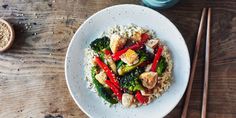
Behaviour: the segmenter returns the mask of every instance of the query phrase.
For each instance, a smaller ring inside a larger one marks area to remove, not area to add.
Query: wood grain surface
[[[96,12],[106,7],[114,5],[127,3],[140,4],[140,0],[0,0],[0,16],[13,24],[16,32],[16,38],[12,48],[4,53],[0,53],[0,118],[79,118],[88,118],[77,106],[72,99],[67,88],[64,75],[64,64],[65,54],[69,43],[74,33],[83,21]],[[175,24],[182,34],[187,44],[191,57],[193,56],[196,36],[202,8],[210,6],[212,9],[211,51],[209,69],[209,78],[207,118],[236,118],[236,24],[236,0],[182,0],[175,6],[166,10],[157,10],[166,16]],[[199,57],[197,64],[197,69],[193,83],[193,87],[189,107],[188,117],[195,118],[199,118],[201,114],[201,105],[203,88],[204,66],[204,52],[205,42],[203,38],[201,45]],[[183,99],[174,110],[165,117],[170,118],[176,118],[180,117],[183,105]]]

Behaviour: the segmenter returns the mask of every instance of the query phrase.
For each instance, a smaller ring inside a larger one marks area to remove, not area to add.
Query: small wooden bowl
[[[12,45],[15,37],[15,33],[13,27],[5,20],[0,18],[0,22],[6,25],[8,28],[10,32],[10,37],[7,43],[4,47],[0,47],[0,52],[3,52],[10,48]]]

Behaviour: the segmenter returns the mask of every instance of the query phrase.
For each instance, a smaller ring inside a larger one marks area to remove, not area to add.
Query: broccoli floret
[[[143,88],[141,84],[139,83],[141,83],[139,79],[139,75],[143,72],[144,72],[144,69],[142,68],[136,68],[136,69],[127,74],[120,78],[119,83],[120,81],[120,85],[122,88],[129,89],[127,90],[132,91],[143,90]]]
[[[107,37],[105,36],[101,38],[98,38],[92,42],[91,43],[90,45],[91,49],[95,51],[96,52],[98,52],[104,49],[109,49],[110,41],[111,40]]]
[[[128,64],[120,66],[119,70],[118,68],[118,73],[119,75],[123,75],[133,70],[144,62],[148,60],[148,57],[146,53],[144,52],[146,51],[141,50],[137,51],[137,52],[139,56],[139,62],[138,63],[131,66],[127,65]]]
[[[97,67],[92,67],[91,71],[92,77],[93,82],[97,91],[99,96],[100,96],[108,102],[112,104],[114,104],[118,103],[118,101],[112,97],[112,91],[108,88],[104,87],[103,85],[98,82],[98,80],[96,80],[95,76],[97,71]]]
[[[148,59],[148,55],[146,51],[142,49],[141,49],[137,51],[137,55],[138,54],[140,59],[144,58],[143,59],[143,60],[147,60]]]
[[[159,63],[158,61],[157,70],[158,76],[163,76],[161,75],[165,72],[167,65],[166,58],[162,56],[161,57]]]

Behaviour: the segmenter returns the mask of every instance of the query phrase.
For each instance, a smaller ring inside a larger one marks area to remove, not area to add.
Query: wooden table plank
[[[117,4],[130,3],[139,4],[139,0],[120,0],[118,1],[112,0],[24,0],[0,0],[0,17],[6,19],[13,24],[16,31],[16,40],[13,46],[9,51],[0,54],[0,118],[10,117],[33,118],[55,116],[69,118],[87,117],[76,105],[69,94],[64,77],[64,60],[66,51],[71,38],[76,30],[82,22],[94,13],[106,7]],[[212,6],[212,31],[210,65],[209,81],[208,114],[208,118],[236,118],[236,112],[236,58],[236,0],[216,0],[212,1],[202,0],[183,0],[174,7],[166,10],[158,10],[170,19],[177,27],[183,35],[187,44],[191,57],[193,54],[193,50],[202,7]],[[204,52],[204,42],[201,47],[198,64],[191,97],[188,116],[194,118],[199,118],[201,113],[201,104],[203,84]],[[178,105],[166,118],[179,117],[182,109],[182,100]]]

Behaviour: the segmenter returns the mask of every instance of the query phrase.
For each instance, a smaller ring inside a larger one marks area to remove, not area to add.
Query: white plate
[[[81,110],[91,117],[99,118],[103,117],[110,118],[154,118],[163,117],[169,113],[177,104],[180,100],[184,93],[189,79],[190,67],[189,53],[184,40],[182,36],[176,27],[165,17],[159,13],[151,9],[142,6],[125,4],[126,5],[118,5],[103,9],[90,17],[82,24],[73,37],[68,49],[65,62],[65,72],[67,84],[70,92],[74,100]],[[173,83],[168,90],[160,98],[155,100],[149,105],[137,108],[126,109],[119,105],[116,107],[109,107],[103,104],[102,99],[103,98],[99,98],[97,94],[90,91],[86,86],[84,67],[85,67],[83,58],[84,56],[84,49],[88,47],[90,42],[101,35],[102,32],[107,30],[108,27],[113,26],[117,24],[122,25],[131,24],[129,23],[133,23],[139,26],[146,27],[152,29],[156,32],[158,37],[166,43],[169,48],[171,52],[173,57],[174,67],[173,73],[174,79]]]

